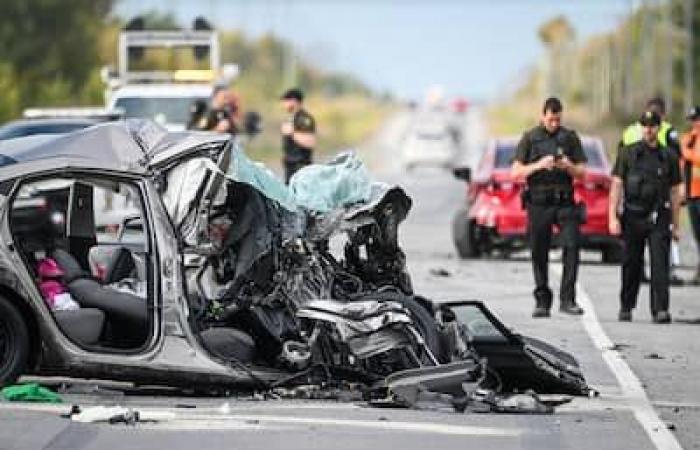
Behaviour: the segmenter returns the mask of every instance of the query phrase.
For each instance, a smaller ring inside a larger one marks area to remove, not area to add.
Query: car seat
[[[127,347],[138,346],[144,342],[149,332],[149,316],[145,299],[136,295],[120,291],[108,286],[104,286],[94,279],[89,272],[83,269],[70,253],[57,247],[50,254],[63,270],[65,274],[64,279],[73,298],[84,308],[96,308],[106,313],[108,325],[108,333],[114,343]]]
[[[59,327],[69,338],[83,345],[93,345],[98,343],[104,327],[105,319],[105,314],[98,309],[92,308],[83,308],[78,310],[54,311],[54,316]]]

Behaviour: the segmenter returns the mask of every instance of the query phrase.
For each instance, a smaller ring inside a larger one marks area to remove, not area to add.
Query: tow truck
[[[190,107],[196,102],[209,102],[215,84],[228,84],[238,75],[238,66],[234,64],[221,64],[218,35],[204,19],[196,19],[193,30],[142,30],[143,25],[138,18],[132,20],[120,34],[119,41],[118,68],[116,72],[110,67],[103,68],[102,78],[106,85],[106,105],[109,110],[120,109],[126,118],[151,118],[171,131],[179,131],[185,129],[189,116]],[[157,68],[147,67],[154,61],[158,61]]]

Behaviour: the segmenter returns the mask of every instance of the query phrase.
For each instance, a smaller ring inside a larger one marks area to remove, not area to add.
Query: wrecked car
[[[96,126],[60,137],[23,138],[0,143],[0,153],[7,162],[0,170],[0,384],[10,383],[23,374],[56,375],[178,386],[230,385],[260,390],[292,385],[355,382],[377,388],[375,394],[415,383],[449,394],[466,380],[496,389],[585,394],[589,390],[574,358],[542,342],[513,334],[479,301],[438,303],[414,294],[398,239],[398,226],[410,210],[411,200],[400,187],[371,182],[363,166],[349,153],[296,174],[289,189],[263,167],[249,159],[228,136],[206,133],[170,133],[148,121],[129,120]],[[444,378],[431,384],[414,371],[424,368],[429,379]]]

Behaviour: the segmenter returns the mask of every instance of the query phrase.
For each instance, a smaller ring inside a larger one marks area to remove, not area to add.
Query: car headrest
[[[91,277],[90,273],[83,269],[75,258],[67,251],[60,248],[56,248],[51,252],[51,256],[64,272],[64,282],[69,283],[80,278],[87,278]]]

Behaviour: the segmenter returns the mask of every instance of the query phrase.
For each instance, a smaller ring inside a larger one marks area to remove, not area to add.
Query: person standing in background
[[[688,113],[687,118],[691,123],[691,129],[682,135],[681,140],[681,149],[682,155],[688,212],[691,226],[698,252],[698,266],[694,275],[689,282],[695,285],[700,285],[700,106],[694,106]]]
[[[283,161],[285,170],[285,183],[287,184],[294,173],[301,168],[312,163],[313,159],[313,150],[316,144],[316,127],[315,120],[303,107],[304,96],[302,91],[296,88],[288,89],[282,96],[281,100],[284,111],[289,114],[288,119],[281,125],[282,143],[284,155]]]

